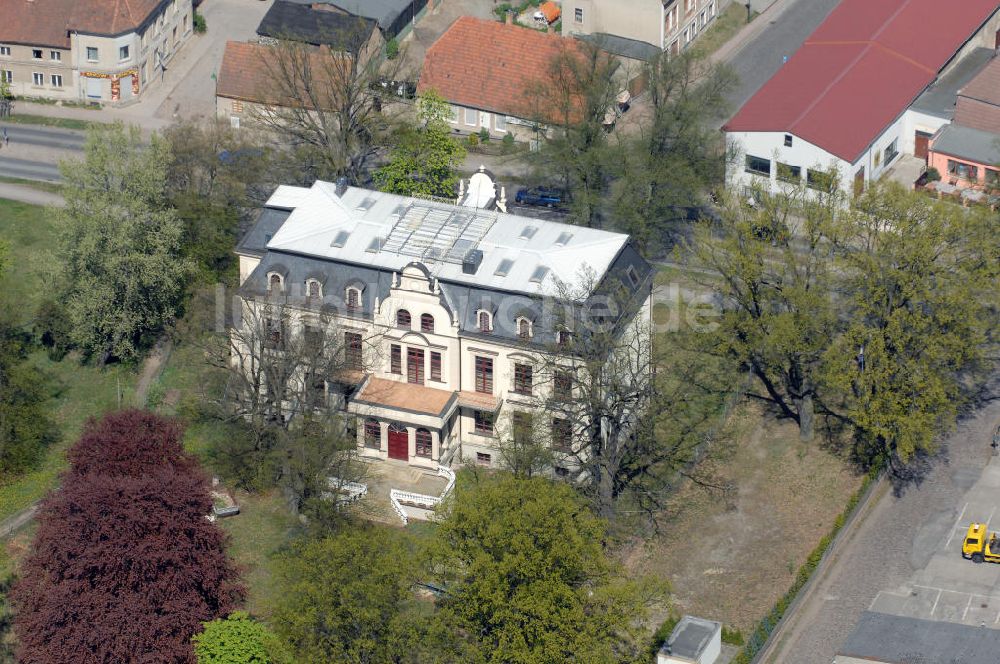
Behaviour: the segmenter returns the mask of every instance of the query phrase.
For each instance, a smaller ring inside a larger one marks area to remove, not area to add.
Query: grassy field
[[[40,350],[30,356],[31,365],[39,372],[46,376],[51,387],[50,407],[52,416],[61,433],[60,439],[49,449],[40,467],[34,471],[0,485],[0,521],[27,507],[55,486],[58,475],[65,467],[64,452],[78,434],[86,419],[122,405],[130,405],[136,372],[130,367],[110,366],[103,369],[80,364],[77,357],[71,355],[59,362],[53,362]],[[50,266],[56,261],[54,250],[57,231],[54,217],[44,208],[0,199],[0,235],[9,245],[8,267],[0,287],[7,310],[16,312],[15,322],[28,326],[37,306],[44,296]]]
[[[14,184],[28,187],[51,193],[61,194],[63,189],[63,185],[58,183],[4,176],[0,176],[0,183]]]
[[[727,441],[718,444],[699,472],[709,483],[725,489],[708,489],[688,481],[670,500],[665,512],[667,527],[656,537],[633,545],[625,555],[628,569],[670,580],[677,612],[706,616],[747,633],[787,589],[800,565],[829,529],[862,479],[837,456],[826,451],[821,441],[800,443],[795,425],[775,423],[755,406],[743,406],[734,415]]]
[[[85,120],[69,118],[62,118],[28,114],[16,113],[4,119],[4,122],[15,124],[22,124],[46,126],[66,129],[85,130],[93,125],[104,124],[97,120]]]
[[[696,48],[707,53],[713,53],[732,38],[747,22],[746,4],[740,2],[729,4],[725,10],[720,13],[714,22],[695,42]],[[754,11],[751,15],[751,20],[757,17],[758,13]]]

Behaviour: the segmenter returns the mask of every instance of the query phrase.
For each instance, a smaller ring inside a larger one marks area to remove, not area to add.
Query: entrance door
[[[998,30],[995,35],[995,49],[1000,50],[1000,30]]]
[[[131,75],[120,78],[120,95],[122,100],[130,99],[133,95],[133,77]]]
[[[424,353],[423,349],[415,348],[407,348],[407,382],[414,384],[424,384]]]
[[[399,425],[391,424],[388,430],[388,458],[408,461],[408,434],[407,429]]]
[[[914,153],[916,157],[926,160],[928,156],[929,142],[931,135],[930,133],[921,131],[915,131],[915,144]]]

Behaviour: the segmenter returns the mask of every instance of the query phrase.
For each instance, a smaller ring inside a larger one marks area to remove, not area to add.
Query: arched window
[[[530,321],[525,318],[519,318],[517,321],[517,330],[518,338],[522,341],[529,341],[532,336],[532,326]]]
[[[381,446],[381,428],[379,422],[374,418],[368,418],[365,422],[364,428],[365,440],[365,446],[371,448],[379,449]]]
[[[347,288],[345,297],[347,309],[350,311],[358,311],[361,307],[360,289],[352,287]]]
[[[271,273],[268,278],[268,289],[269,293],[281,293],[283,290],[283,281],[281,275],[277,273]]]
[[[425,313],[421,315],[420,319],[421,331],[423,332],[434,333],[434,317],[430,314]]]
[[[408,310],[404,309],[398,309],[396,316],[396,323],[397,327],[407,329],[411,329],[411,316]]]
[[[322,293],[321,284],[316,279],[311,279],[306,281],[307,296],[311,298],[322,298]]]
[[[492,322],[490,313],[485,311],[480,311],[478,315],[478,319],[479,331],[482,333],[490,333],[492,330]]]
[[[432,457],[432,436],[430,430],[423,428],[418,428],[415,433],[416,451],[416,456],[427,457]]]

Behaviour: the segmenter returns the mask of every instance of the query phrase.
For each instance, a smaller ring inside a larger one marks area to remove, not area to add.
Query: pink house
[[[930,140],[928,152],[928,165],[938,171],[943,181],[966,187],[971,186],[981,186],[987,189],[1000,189],[1000,58],[994,57],[968,84],[959,91],[952,124],[943,126]]]

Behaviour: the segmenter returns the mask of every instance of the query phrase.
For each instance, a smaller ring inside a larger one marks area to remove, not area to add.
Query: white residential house
[[[877,4],[866,0],[843,0],[781,68],[723,127],[732,159],[727,170],[727,185],[741,192],[755,186],[774,193],[802,184],[819,189],[826,188],[834,171],[844,193],[861,193],[870,181],[880,178],[904,154],[926,157],[928,139],[949,120],[955,89],[938,100],[932,88],[954,88],[976,72],[967,63],[981,62],[983,50],[1000,46],[1000,17],[996,0],[969,0],[944,10],[933,0],[886,0]]]
[[[594,35],[627,39],[652,45],[659,49],[675,54],[689,47],[703,31],[707,29],[730,0],[564,0],[562,8],[562,33],[567,36]]]
[[[499,426],[522,413],[536,410],[558,381],[543,381],[538,369],[543,358],[562,358],[573,327],[553,313],[563,291],[558,284],[619,285],[632,293],[633,304],[616,321],[625,334],[648,331],[653,270],[624,235],[517,216],[501,212],[411,198],[319,181],[309,188],[281,186],[271,196],[253,228],[236,249],[240,257],[240,295],[249,307],[263,302],[277,290],[292,298],[306,294],[321,300],[344,336],[344,347],[357,349],[357,373],[336,377],[347,396],[341,406],[356,420],[359,449],[364,456],[431,468],[465,462],[495,467],[500,461],[496,444]],[[552,421],[552,440],[563,444],[564,423]],[[314,311],[303,302],[297,320],[307,321]]]

